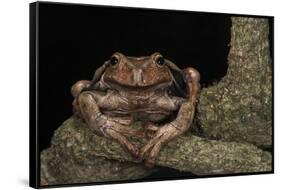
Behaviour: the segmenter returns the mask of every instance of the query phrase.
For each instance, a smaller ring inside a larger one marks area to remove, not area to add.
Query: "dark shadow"
[[[177,179],[184,179],[192,177],[195,177],[196,175],[189,172],[181,172],[177,170],[170,168],[164,167],[160,167],[157,169],[159,169],[158,171],[142,179],[145,180],[162,180]]]

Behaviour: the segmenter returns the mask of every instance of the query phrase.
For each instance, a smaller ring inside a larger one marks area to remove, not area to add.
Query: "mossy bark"
[[[40,183],[42,186],[49,185],[58,185],[78,183],[104,182],[115,181],[130,180],[139,179],[145,177],[153,172],[157,170],[157,168],[153,169],[149,169],[144,166],[140,164],[136,164],[127,162],[123,162],[116,160],[109,160],[103,157],[98,157],[89,154],[82,157],[76,154],[75,150],[68,147],[64,144],[60,144],[59,146],[53,146],[49,149],[45,150],[41,153],[41,166]]]
[[[93,135],[93,132],[83,123],[74,118],[70,118],[63,123],[56,131],[52,139],[51,147],[41,152],[40,158],[41,160],[41,166],[40,183],[42,186],[47,185],[69,184],[76,183],[85,183],[96,182],[113,181],[132,180],[142,178],[157,170],[158,168],[150,169],[141,164],[137,164],[130,162],[126,162],[122,159],[118,160],[110,160],[105,157],[99,155],[97,151],[102,150],[105,142],[104,138]]]
[[[70,118],[64,122],[62,126],[56,131],[52,141],[52,146],[41,153],[41,185],[89,182],[125,180],[141,178],[152,173],[155,170],[147,168],[138,160],[133,159],[118,143],[106,138],[94,134],[85,124],[74,118]],[[209,140],[191,135],[179,137],[167,144],[160,153],[157,160],[156,165],[173,168],[182,171],[187,171],[199,175],[224,174],[271,171],[271,154],[256,147],[250,144]],[[147,141],[142,138],[130,138],[130,140],[136,147],[140,147]],[[137,123],[132,127],[137,128],[141,126]]]
[[[198,105],[198,113],[197,117],[205,136],[212,139],[241,142],[248,142],[263,147],[267,147],[272,145],[272,68],[269,47],[269,39],[268,41],[269,29],[268,20],[261,18],[232,17],[231,42],[231,46],[228,58],[229,67],[226,76],[217,84],[211,87],[203,89],[200,96],[200,102]]]
[[[272,158],[271,153],[260,149],[272,146],[272,75],[268,36],[269,28],[267,19],[259,18],[232,17],[231,40],[231,46],[228,58],[229,67],[226,75],[219,83],[207,88],[202,89],[198,105],[198,111],[195,119],[199,122],[202,133],[196,135],[188,133],[173,140],[162,148],[156,162],[156,166],[163,166],[172,168],[182,171],[187,171],[199,175],[226,174],[256,172],[267,172],[272,171]],[[41,153],[41,185],[80,183],[139,179],[154,172],[158,168],[152,169],[146,168],[142,162],[134,159],[117,143],[104,137],[96,135],[83,123],[73,118],[69,118],[56,131],[52,141],[52,146]],[[146,139],[134,138],[129,139],[135,146],[140,147],[145,143]],[[141,126],[137,123],[130,127],[137,128]]]

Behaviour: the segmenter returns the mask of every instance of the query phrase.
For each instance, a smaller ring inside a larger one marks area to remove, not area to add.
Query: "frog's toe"
[[[139,155],[139,150],[137,149],[131,152],[131,154],[132,158],[136,160],[141,160],[140,153]]]
[[[145,166],[149,168],[153,168],[155,165],[156,161],[156,157],[150,157],[146,160],[145,165]]]

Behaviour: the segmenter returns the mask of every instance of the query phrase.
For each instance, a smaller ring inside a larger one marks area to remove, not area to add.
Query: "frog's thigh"
[[[84,91],[79,97],[79,103],[82,114],[83,117],[90,126],[93,125],[97,127],[102,127],[110,123],[112,125],[111,127],[119,128],[126,127],[121,125],[120,126],[121,121],[119,117],[119,119],[112,116],[105,115],[101,112],[99,108],[103,105],[104,100],[103,99],[104,95],[100,92],[96,91]]]
[[[100,117],[101,113],[97,104],[94,98],[94,94],[90,92],[86,91],[81,93],[78,99],[79,103],[79,104],[83,118],[86,120],[87,124],[91,124],[96,121],[97,118]]]
[[[128,150],[130,154],[134,157],[136,157],[138,151],[134,147],[119,131],[122,131],[126,129],[126,126],[123,126],[118,123],[117,123],[109,117],[102,114],[99,109],[97,103],[94,98],[95,93],[94,95],[92,92],[83,92],[79,97],[79,103],[83,118],[84,118],[87,124],[90,128],[98,129],[99,130],[106,136],[110,138],[115,140]]]

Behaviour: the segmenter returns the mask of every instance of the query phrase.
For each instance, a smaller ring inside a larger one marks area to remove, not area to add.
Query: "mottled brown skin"
[[[200,74],[194,68],[188,68],[181,70],[172,62],[163,58],[161,54],[155,53],[147,57],[127,57],[120,53],[115,53],[112,58],[97,70],[92,81],[82,80],[74,84],[71,91],[74,98],[73,105],[74,114],[79,117],[85,120],[89,127],[107,137],[115,140],[121,144],[134,158],[143,158],[147,151],[149,154],[146,162],[148,166],[153,166],[162,145],[188,130],[192,122],[198,94],[200,90]],[[127,135],[145,138],[149,138],[148,142],[139,150],[130,143],[126,137]],[[142,121],[144,130],[139,131],[128,126],[135,121]],[[179,92],[185,90],[188,92],[182,92],[182,96],[174,93],[175,87]],[[178,80],[184,81],[185,88],[181,88]],[[173,121],[163,122],[168,118],[173,118]],[[177,72],[177,77],[173,74]]]

